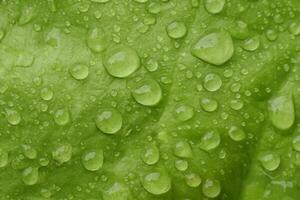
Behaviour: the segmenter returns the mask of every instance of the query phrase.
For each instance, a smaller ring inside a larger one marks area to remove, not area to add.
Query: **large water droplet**
[[[269,171],[273,171],[277,169],[279,166],[281,161],[280,156],[276,153],[269,152],[271,153],[266,153],[262,155],[261,155],[259,159],[262,165],[265,169]]]
[[[219,181],[217,180],[208,179],[206,180],[205,181],[202,186],[202,191],[205,196],[209,198],[213,198],[218,197],[221,192],[221,186]]]
[[[229,33],[225,31],[221,30],[223,31],[213,32],[208,34],[201,37],[196,44],[192,47],[191,51],[193,55],[211,64],[217,65],[221,65],[226,62],[233,56],[234,50],[233,42],[231,37]]]
[[[159,150],[155,144],[151,144],[147,146],[143,153],[142,158],[142,159],[146,164],[151,165],[152,165],[158,162],[159,158]]]
[[[245,132],[241,129],[235,126],[231,126],[228,132],[229,135],[231,139],[238,142],[239,141],[241,141],[245,139],[246,137],[246,136]]]
[[[143,177],[142,176],[141,182],[144,188],[150,193],[156,195],[160,195],[165,193],[169,191],[171,187],[171,181],[169,175],[164,172],[154,171],[156,172],[153,172],[149,173]]]
[[[175,21],[171,23],[167,26],[167,32],[169,36],[170,37],[174,39],[178,39],[184,37],[186,35],[187,31],[187,29],[184,23],[182,22]]]
[[[176,118],[181,121],[186,121],[190,119],[194,116],[194,109],[193,107],[189,105],[181,104],[182,105],[178,105],[175,109],[174,113]]]
[[[101,110],[95,121],[97,127],[103,132],[107,134],[114,134],[120,130],[122,126],[123,120],[121,115],[119,111],[113,108],[106,108]]]
[[[70,120],[70,118],[69,111],[66,109],[61,109],[57,110],[54,114],[54,120],[57,124],[62,126],[68,124]]]
[[[174,149],[174,154],[179,157],[186,158],[192,157],[192,150],[189,143],[185,141],[179,141],[181,142],[177,142]]]
[[[10,123],[12,125],[17,125],[19,124],[21,120],[21,116],[20,116],[19,112],[18,112],[14,110],[6,110],[6,118],[9,124]]]
[[[212,150],[213,149],[219,146],[220,142],[221,142],[221,138],[218,132],[214,131],[207,131],[209,132],[205,133],[201,139],[200,146],[200,148],[206,151]]]
[[[104,60],[104,64],[109,74],[115,77],[122,78],[126,77],[130,75],[136,71],[140,66],[140,59],[136,51],[133,49],[129,47],[122,46],[118,46],[109,50],[106,54]]]
[[[223,9],[225,4],[225,0],[205,0],[204,3],[205,3],[205,7],[208,12],[212,14],[215,14],[220,13]]]
[[[33,167],[29,167],[25,169],[24,169],[22,173],[22,178],[23,182],[27,185],[33,185],[37,183],[38,181],[39,174],[38,173],[38,168]]]
[[[147,106],[152,106],[157,105],[160,101],[162,97],[162,91],[160,86],[155,80],[149,79],[147,79],[138,83],[137,84],[132,91],[132,94],[135,100],[142,105]]]
[[[72,148],[71,144],[67,143],[59,143],[61,144],[57,144],[52,152],[52,156],[54,160],[55,160],[60,164],[67,162],[71,159],[72,155]]]
[[[202,108],[203,108],[203,110],[208,112],[212,112],[216,110],[217,110],[218,106],[218,102],[216,100],[207,98],[203,98],[200,103]]]
[[[292,98],[292,96],[279,96],[274,98],[269,101],[269,108],[270,118],[272,122],[275,127],[282,130],[286,130],[290,128],[294,123],[295,117],[294,104]]]
[[[99,27],[94,27],[96,28],[93,28],[88,31],[87,40],[87,44],[90,49],[95,52],[101,52],[105,50],[107,46],[107,39],[105,33],[103,29]]]
[[[89,73],[89,69],[88,66],[87,66],[83,64],[76,64],[74,65],[69,69],[70,73],[74,79],[81,80],[82,80],[88,77]]]
[[[102,150],[91,150],[84,152],[84,154],[82,156],[82,162],[85,168],[90,171],[96,171],[98,170],[102,167],[104,159],[103,152]]]
[[[204,79],[204,83],[203,84],[206,89],[207,90],[212,92],[216,91],[220,89],[222,85],[222,81],[219,75],[211,73],[209,74],[207,74]]]

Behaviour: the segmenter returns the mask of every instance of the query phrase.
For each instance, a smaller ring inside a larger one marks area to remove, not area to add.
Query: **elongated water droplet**
[[[219,181],[217,180],[208,179],[206,180],[205,181],[202,186],[202,191],[205,196],[209,198],[216,198],[221,192],[221,186]]]
[[[103,152],[102,150],[91,150],[84,152],[84,154],[82,156],[82,162],[85,168],[90,171],[96,171],[98,170],[102,167],[104,159]]]
[[[152,194],[156,195],[160,195],[165,193],[169,191],[171,187],[171,181],[169,175],[164,172],[155,171],[147,174],[143,177],[142,176],[141,182],[145,190]]]
[[[119,111],[113,108],[107,108],[100,110],[98,117],[97,115],[95,123],[98,128],[98,129],[107,134],[114,134],[119,131],[122,127],[123,121],[122,117]]]
[[[276,153],[275,153],[269,152],[271,153],[266,153],[262,155],[261,155],[260,159],[259,159],[262,165],[265,169],[269,171],[273,171],[277,169],[279,166],[281,161],[280,156]]]
[[[243,46],[242,44],[243,49],[244,49],[248,51],[254,51],[258,49],[260,45],[260,40],[258,36],[256,36],[251,38],[250,38],[244,41]]]
[[[159,150],[155,144],[151,144],[147,146],[143,153],[142,158],[142,159],[146,164],[151,165],[156,164],[158,162],[159,158]]]
[[[10,123],[12,125],[17,125],[19,124],[21,120],[21,116],[20,116],[19,112],[18,112],[14,110],[6,110],[6,118],[9,124]]]
[[[0,168],[5,167],[8,163],[8,152],[5,150],[0,148]]]
[[[38,172],[38,168],[33,167],[29,167],[25,169],[24,169],[22,173],[22,178],[23,182],[27,185],[33,185],[37,183],[38,181],[39,176]]]
[[[220,142],[221,142],[221,138],[218,132],[214,131],[207,131],[209,132],[205,133],[201,139],[200,146],[200,148],[206,151],[212,150],[213,149],[219,146]]]
[[[220,13],[223,9],[225,4],[225,0],[205,0],[204,3],[205,3],[205,7],[208,12],[212,14],[215,14]]]
[[[229,33],[225,31],[221,30],[223,31],[213,32],[208,34],[201,37],[196,44],[192,47],[191,51],[193,55],[211,64],[217,65],[221,65],[226,62],[233,56],[234,50],[233,42],[231,37]]]
[[[229,135],[231,139],[238,142],[239,141],[241,141],[245,139],[246,137],[246,136],[245,132],[241,129],[235,126],[231,126],[228,132]]]
[[[156,81],[151,79],[147,79],[138,83],[137,84],[132,91],[132,94],[135,100],[142,105],[147,106],[152,106],[157,105],[160,101],[162,97],[162,91],[160,86]]]
[[[89,73],[89,69],[88,66],[87,66],[83,64],[76,64],[74,65],[69,69],[70,73],[74,79],[81,80],[82,80],[88,77]]]
[[[211,112],[215,111],[215,109],[216,111],[218,107],[218,103],[217,101],[213,99],[203,98],[200,103],[201,103],[201,107],[202,107],[204,111]]]
[[[109,74],[115,77],[122,78],[124,78],[130,75],[136,71],[140,66],[140,59],[136,51],[133,49],[129,47],[122,46],[118,46],[109,50],[106,54],[104,60],[104,64]]]
[[[90,49],[95,52],[101,52],[105,50],[107,46],[107,40],[106,35],[103,29],[99,27],[94,27],[96,28],[93,28],[88,31],[87,40],[87,44]]]
[[[70,118],[69,111],[66,109],[61,109],[57,110],[54,114],[54,120],[57,124],[62,126],[68,124],[70,120]]]
[[[175,21],[171,23],[167,26],[167,32],[170,38],[177,39],[181,38],[185,36],[187,32],[187,29],[184,23],[182,22]]]
[[[203,86],[204,84],[205,89],[212,92],[216,91],[220,89],[222,85],[222,81],[219,75],[211,73],[205,76]]]
[[[189,143],[185,141],[179,141],[181,142],[177,142],[174,149],[174,154],[179,157],[186,158],[192,157],[192,150]]]
[[[201,184],[202,180],[200,176],[194,173],[189,173],[191,174],[187,174],[185,177],[186,182],[188,186],[193,187],[197,187]]]
[[[272,122],[275,127],[282,130],[286,130],[288,129],[294,124],[295,118],[294,104],[291,96],[279,96],[274,98],[269,101],[269,111],[270,117]]]
[[[194,116],[194,109],[193,107],[189,105],[181,104],[182,105],[178,105],[175,109],[174,113],[176,118],[181,121],[186,121],[190,119]]]
[[[61,144],[57,144],[52,152],[52,156],[54,160],[55,160],[60,164],[62,164],[69,161],[71,159],[72,155],[72,148],[71,144],[67,143],[59,143]]]

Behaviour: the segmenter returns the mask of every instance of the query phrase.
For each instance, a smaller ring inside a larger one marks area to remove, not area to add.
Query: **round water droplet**
[[[231,100],[230,103],[230,107],[234,110],[239,110],[243,108],[244,104],[242,100],[238,99],[233,99],[235,100]]]
[[[109,74],[115,77],[122,78],[127,77],[136,71],[140,66],[140,59],[136,51],[133,49],[129,47],[122,46],[118,46],[109,50],[106,54],[104,58],[104,64]]]
[[[90,49],[95,52],[101,52],[105,50],[107,46],[107,39],[105,33],[103,29],[99,27],[94,27],[88,31],[87,38],[87,44]]]
[[[174,149],[174,154],[179,157],[186,158],[192,157],[192,150],[189,143],[185,141],[179,141],[181,142],[177,142]]]
[[[135,100],[140,104],[146,106],[152,106],[157,105],[160,101],[162,97],[162,91],[160,86],[156,81],[151,79],[147,79],[138,83],[137,84],[132,91],[132,94]]]
[[[167,26],[167,32],[170,38],[177,39],[181,38],[185,36],[187,32],[187,29],[184,23],[182,22],[175,21],[171,23]]]
[[[104,158],[102,150],[88,150],[90,151],[86,151],[82,156],[82,162],[85,168],[90,171],[96,171],[100,169],[102,167]]]
[[[223,9],[225,4],[225,0],[206,0],[204,1],[205,7],[206,9],[209,13],[214,14],[220,13]]]
[[[279,166],[281,161],[280,156],[276,153],[269,152],[271,153],[266,153],[261,156],[260,159],[259,159],[262,165],[265,169],[269,171],[273,171],[277,169]]]
[[[260,45],[260,40],[258,36],[256,36],[251,38],[250,38],[244,41],[244,43],[242,45],[243,49],[247,50],[248,51],[254,51],[258,49]]]
[[[142,159],[146,164],[151,165],[156,164],[158,162],[160,154],[159,156],[159,150],[156,146],[155,144],[151,144],[147,146],[143,153],[142,158]]]
[[[204,111],[211,112],[215,111],[216,109],[217,111],[218,106],[218,102],[216,100],[205,98],[203,98],[200,103],[201,103],[201,107],[202,107]]]
[[[51,89],[47,88],[43,88],[40,93],[41,98],[46,101],[48,101],[52,99],[53,97],[53,91]]]
[[[25,144],[23,144],[21,145],[23,153],[27,158],[31,159],[35,159],[37,156],[37,152],[31,145]]]
[[[293,147],[296,151],[300,151],[300,135],[298,135],[294,137],[292,142],[293,146]]]
[[[23,182],[27,185],[33,185],[37,183],[38,181],[39,174],[38,173],[38,168],[33,167],[29,167],[25,169],[24,169],[22,173],[22,178]]]
[[[188,167],[188,162],[185,160],[176,160],[175,162],[175,166],[177,170],[182,171],[186,171]]]
[[[289,29],[290,33],[291,33],[296,36],[300,34],[300,23],[298,22],[294,22],[290,24]]]
[[[220,89],[222,85],[222,81],[219,75],[211,73],[205,76],[203,86],[204,84],[205,89],[212,92],[216,91]]]
[[[228,32],[224,31],[219,31],[217,32],[213,32],[208,34],[201,37],[196,44],[192,47],[191,51],[193,55],[211,64],[217,65],[221,65],[228,61],[233,55],[234,51],[233,41],[232,40],[231,36]]]
[[[8,163],[8,152],[7,151],[0,148],[0,168],[5,167]]]
[[[122,116],[121,115],[119,111],[113,108],[104,108],[106,109],[102,109],[99,114],[96,118],[95,122],[97,127],[103,132],[107,134],[114,134],[120,130],[122,126],[123,122]]]
[[[7,110],[6,113],[6,118],[9,124],[10,123],[12,125],[17,125],[19,124],[21,120],[21,116],[20,115],[17,111],[13,110]]]
[[[286,130],[290,128],[294,124],[295,118],[294,104],[291,96],[279,96],[274,98],[269,101],[269,111],[270,117],[272,122],[275,127],[282,130]]]
[[[88,77],[89,73],[89,69],[88,66],[87,66],[83,64],[76,64],[69,69],[70,73],[74,79],[81,80],[82,80]]]
[[[67,143],[59,143],[61,144],[57,144],[52,152],[52,156],[54,160],[55,160],[60,164],[67,162],[71,159],[72,155],[72,148],[71,144]]]
[[[182,105],[178,105],[175,109],[174,113],[176,118],[181,121],[186,121],[190,119],[194,116],[194,109],[193,107],[189,105],[181,104]]]
[[[127,187],[127,186],[121,183],[117,182],[116,181],[113,185],[106,190],[104,191],[103,196],[103,200],[128,200],[132,199],[130,192],[130,191]]]
[[[171,182],[170,178],[167,173],[156,171],[148,174],[143,177],[142,176],[141,182],[145,190],[152,194],[156,195],[160,195],[165,193],[169,191],[171,187]]]
[[[216,198],[221,192],[221,186],[219,181],[217,180],[208,179],[206,180],[205,181],[202,186],[202,191],[205,196],[209,198]]]
[[[231,32],[232,37],[239,39],[245,39],[249,36],[250,32],[248,26],[248,24],[243,21],[239,20],[237,21],[236,21],[231,25],[230,30],[230,34]]]
[[[189,173],[191,174],[187,174],[185,177],[186,182],[188,186],[193,187],[197,187],[201,184],[202,180],[200,176],[194,173]]]
[[[241,129],[235,126],[231,126],[231,127],[228,132],[229,135],[231,139],[238,142],[239,141],[241,141],[245,139],[246,137],[246,136],[245,132]]]
[[[219,146],[220,142],[221,142],[221,138],[218,132],[214,131],[210,131],[206,133],[205,133],[201,139],[200,146],[200,148],[206,151],[208,151],[214,149]]]
[[[68,124],[70,120],[70,116],[68,110],[66,109],[61,109],[57,110],[54,114],[54,120],[57,124],[62,126]]]

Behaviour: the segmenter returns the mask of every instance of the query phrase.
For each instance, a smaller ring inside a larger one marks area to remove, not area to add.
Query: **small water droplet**
[[[87,44],[89,48],[93,51],[98,53],[103,51],[106,49],[107,45],[107,39],[105,33],[103,29],[99,27],[94,27],[88,31],[87,38]],[[99,16],[99,13],[96,13],[96,18],[101,18]],[[101,12],[100,14],[101,16]]]
[[[189,173],[191,174],[187,174],[185,177],[186,182],[188,186],[193,187],[197,187],[201,184],[202,180],[200,176],[194,173]]]
[[[181,142],[177,142],[174,149],[174,154],[179,157],[186,158],[192,157],[192,150],[189,143],[185,141],[179,141]]]
[[[155,144],[151,144],[147,146],[144,151],[142,156],[142,160],[148,165],[152,165],[156,164],[159,160],[159,150]]]
[[[175,21],[171,23],[167,26],[167,32],[170,38],[177,39],[181,38],[185,36],[187,32],[187,29],[184,23],[182,22]]]
[[[201,139],[200,146],[200,148],[206,151],[208,151],[214,149],[219,146],[220,142],[221,142],[221,138],[218,132],[214,131],[209,131],[205,133]]]
[[[54,115],[54,120],[57,124],[62,126],[65,125],[69,123],[70,119],[69,111],[66,109],[60,109],[56,111]]]
[[[25,144],[23,144],[21,145],[23,153],[27,158],[31,159],[35,159],[37,156],[37,152],[31,145]]]
[[[135,100],[140,104],[146,106],[152,106],[157,105],[160,101],[162,97],[162,91],[160,85],[154,80],[150,79],[146,79],[138,83],[137,84],[132,91],[132,94]]]
[[[279,166],[281,161],[280,156],[276,153],[269,152],[271,153],[266,153],[260,156],[260,159],[259,159],[262,165],[265,169],[269,171],[273,171],[277,169]]]
[[[24,169],[22,173],[22,178],[23,182],[27,185],[33,185],[37,183],[38,181],[39,176],[38,172],[38,168],[33,167],[29,167],[25,169]]]
[[[246,137],[246,136],[245,132],[241,129],[235,126],[231,126],[228,132],[229,135],[231,139],[238,142],[239,141],[241,141],[245,139]]]
[[[242,45],[243,49],[247,50],[248,51],[254,51],[258,49],[260,45],[260,40],[258,36],[253,36],[255,37],[252,37],[244,41],[244,43]]]
[[[219,75],[211,73],[205,76],[203,86],[204,84],[205,89],[211,92],[212,92],[216,91],[220,89],[222,85],[222,81]]]
[[[213,99],[203,98],[200,103],[201,103],[201,107],[202,107],[204,111],[211,112],[215,111],[215,109],[216,111],[218,107],[218,103],[217,101]]]
[[[53,97],[53,91],[51,89],[47,88],[43,88],[40,93],[41,98],[46,101],[48,101],[52,99]]]
[[[54,160],[55,160],[60,164],[62,164],[69,161],[71,159],[72,155],[72,148],[71,144],[67,143],[61,143],[57,144],[52,152],[52,156]]]
[[[106,109],[102,109],[97,117],[95,122],[98,129],[107,134],[114,134],[120,130],[122,126],[123,122],[122,116],[118,110],[111,108],[104,108]]]
[[[70,73],[74,79],[81,80],[82,80],[88,77],[89,73],[89,69],[88,66],[87,66],[83,64],[76,64],[74,65],[69,69]]]
[[[104,159],[103,152],[102,150],[91,150],[84,152],[84,154],[82,156],[82,162],[85,168],[90,171],[96,171],[98,170],[102,167]]]
[[[186,160],[182,160],[180,159],[175,161],[175,166],[177,170],[182,171],[186,171],[188,167],[188,162]]]
[[[217,180],[208,179],[206,180],[205,181],[202,186],[202,191],[205,196],[209,198],[216,198],[221,192],[221,186],[219,181]]]
[[[174,113],[176,118],[181,121],[186,121],[190,119],[194,116],[194,108],[192,106],[184,104],[179,104],[181,105],[178,105],[175,109]]]
[[[21,121],[21,115],[19,114],[20,113],[14,110],[6,110],[6,118],[9,124],[10,123],[12,125],[18,125]]]
[[[143,177],[142,176],[141,182],[145,190],[146,190],[150,193],[156,195],[160,195],[165,193],[169,191],[171,187],[171,181],[169,175],[164,172],[155,171],[147,174]]]

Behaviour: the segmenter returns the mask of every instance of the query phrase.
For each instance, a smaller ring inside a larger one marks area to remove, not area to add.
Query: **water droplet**
[[[103,200],[127,200],[132,199],[129,189],[125,185],[121,183],[115,182],[112,186],[105,191],[104,190],[103,196]]]
[[[10,123],[12,125],[17,125],[19,124],[21,120],[21,116],[20,115],[17,111],[13,110],[6,110],[6,118],[9,124]]]
[[[217,180],[208,179],[206,180],[205,181],[202,186],[202,191],[205,196],[209,198],[213,198],[218,197],[221,192],[221,186],[219,181]]]
[[[71,144],[67,143],[59,143],[61,144],[57,144],[52,152],[52,156],[54,160],[55,160],[60,164],[62,164],[69,161],[71,159],[72,155],[72,148]]]
[[[0,148],[0,168],[5,167],[8,163],[8,152],[7,151]]]
[[[171,23],[167,26],[167,32],[170,38],[177,39],[181,38],[185,36],[187,32],[187,29],[184,23],[182,22],[175,21]]]
[[[57,124],[62,126],[65,125],[69,123],[70,119],[69,111],[66,109],[60,109],[56,111],[54,115],[54,120]]]
[[[296,36],[300,34],[300,23],[298,22],[294,22],[290,24],[289,29],[290,33],[291,33]]]
[[[148,145],[144,151],[142,156],[142,160],[147,164],[149,165],[153,165],[157,163],[159,160],[160,155],[159,154],[159,150],[156,146],[155,144],[151,144],[149,145]]]
[[[35,159],[37,156],[37,152],[31,145],[25,144],[23,144],[21,145],[23,153],[27,158],[31,159]]]
[[[33,167],[29,167],[25,169],[24,169],[22,173],[22,178],[23,182],[27,185],[33,185],[37,183],[38,181],[39,174],[38,173],[38,168]]]
[[[275,127],[282,130],[286,130],[290,128],[294,123],[295,117],[294,104],[291,96],[279,96],[274,98],[269,101],[269,108],[270,118],[272,122]]]
[[[107,45],[107,39],[105,33],[103,29],[99,27],[94,27],[88,31],[87,38],[87,44],[89,48],[93,51],[98,53],[104,51],[106,49]]]
[[[53,91],[51,89],[47,88],[43,88],[40,93],[41,98],[46,101],[48,101],[52,99],[53,97]]]
[[[296,151],[300,151],[300,135],[298,135],[294,137],[292,142],[293,146],[293,147]]]
[[[277,169],[279,166],[281,161],[280,160],[280,156],[276,153],[266,153],[262,155],[259,160],[260,160],[261,163],[264,168],[269,171],[273,171]]]
[[[221,138],[218,132],[214,131],[207,131],[209,132],[205,133],[201,139],[200,146],[200,148],[206,151],[208,151],[214,149],[219,146],[220,142],[221,142]]]
[[[174,149],[174,154],[179,157],[186,158],[192,157],[192,150],[189,143],[185,141],[179,141],[181,142],[177,142]]]
[[[276,31],[272,29],[268,29],[265,34],[266,34],[267,39],[270,41],[275,41],[278,37],[278,35]]]
[[[235,126],[231,126],[228,133],[231,139],[238,142],[239,141],[241,141],[245,139],[246,137],[246,136],[245,132],[241,129]]]
[[[211,73],[205,76],[203,86],[204,84],[205,89],[211,92],[212,92],[216,91],[220,89],[222,85],[222,81],[219,75]]]
[[[204,3],[205,3],[205,7],[208,12],[212,14],[215,14],[220,13],[223,9],[225,4],[225,0],[205,0]]]
[[[188,167],[188,162],[186,160],[182,160],[180,159],[175,161],[175,166],[177,170],[182,171],[186,171]]]
[[[149,1],[147,0],[133,0],[136,2],[141,3],[145,3]]]
[[[197,187],[201,184],[202,180],[200,176],[194,173],[189,173],[191,174],[187,174],[185,177],[186,182],[188,186],[193,187]]]
[[[89,73],[89,69],[88,66],[87,66],[83,64],[77,64],[73,65],[69,70],[72,77],[78,80],[82,80],[88,77]]]
[[[175,109],[174,113],[176,118],[181,121],[186,121],[190,119],[194,116],[194,108],[192,106],[184,104],[180,104],[182,105],[178,105]]]
[[[235,100],[231,100],[230,103],[230,107],[234,110],[239,110],[243,108],[244,104],[242,100],[238,99],[233,99]]]
[[[111,1],[109,0],[91,0],[92,2],[99,3],[105,3]]]
[[[90,171],[96,171],[100,169],[102,167],[104,159],[103,152],[102,150],[89,150],[84,153],[82,157],[82,162],[85,168]]]
[[[221,65],[228,61],[233,55],[234,51],[234,49],[233,42],[231,36],[228,32],[221,30],[223,31],[213,32],[208,34],[201,37],[196,44],[192,47],[191,51],[193,55],[211,64],[217,65]]]
[[[142,178],[141,182],[145,190],[146,190],[150,193],[156,195],[160,195],[165,193],[169,191],[171,187],[171,181],[169,175],[164,172],[155,171],[148,174],[143,177]]]
[[[140,66],[140,59],[136,51],[133,49],[129,47],[122,46],[118,46],[109,50],[106,54],[105,58],[104,59],[104,64],[109,74],[115,77],[122,78],[126,77],[130,75],[136,71]]]
[[[146,67],[148,71],[153,72],[157,70],[159,66],[158,62],[157,61],[153,59],[149,59],[146,64]]]
[[[97,117],[95,123],[96,121],[96,126],[103,132],[107,134],[114,134],[120,130],[122,126],[123,120],[121,115],[119,111],[113,108],[105,108],[100,111],[100,113]]]
[[[237,21],[236,21],[231,25],[230,30],[231,35],[235,38],[240,39],[246,39],[249,35],[249,31],[248,24],[243,21],[239,20]]]
[[[147,106],[152,106],[157,105],[160,101],[162,97],[162,91],[160,86],[156,81],[151,79],[147,79],[140,82],[136,85],[132,91],[132,94],[135,100],[142,105]]]
[[[260,45],[260,40],[258,36],[256,36],[251,38],[250,38],[244,41],[244,43],[242,45],[243,49],[247,50],[248,51],[254,51],[258,49]]]
[[[218,106],[218,102],[216,100],[205,98],[203,98],[200,103],[201,103],[201,107],[202,107],[204,111],[211,112],[215,111],[216,109],[217,111]]]

